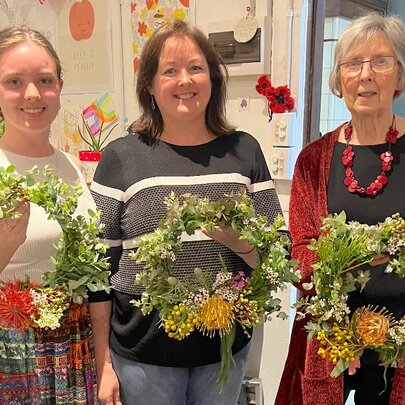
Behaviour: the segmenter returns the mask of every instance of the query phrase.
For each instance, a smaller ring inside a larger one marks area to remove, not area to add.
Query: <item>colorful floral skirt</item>
[[[88,307],[87,303],[82,305],[71,304],[61,320],[61,325],[57,330],[34,329],[23,330],[9,329],[0,329],[0,405],[89,405],[96,404],[96,393],[94,352]]]

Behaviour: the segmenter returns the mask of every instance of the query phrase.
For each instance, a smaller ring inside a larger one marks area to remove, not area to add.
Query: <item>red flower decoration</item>
[[[256,86],[256,91],[260,94],[264,95],[268,101],[269,121],[271,121],[273,113],[283,113],[287,111],[291,111],[294,107],[294,100],[291,96],[290,89],[286,86],[273,87],[267,76],[262,76],[258,79],[258,83]]]
[[[270,88],[271,88],[271,83],[267,76],[262,76],[258,79],[258,83],[256,86],[256,91],[260,94],[265,95],[267,90]]]
[[[0,327],[6,328],[23,329],[27,329],[32,325],[31,316],[35,311],[35,309],[30,291],[33,285],[21,282],[15,282],[9,282],[4,285],[0,291]]]
[[[269,107],[272,112],[277,113],[283,113],[287,111],[291,111],[294,107],[294,101],[290,94],[290,89],[286,86],[280,86],[276,88],[272,87],[267,91],[265,95],[269,102]]]

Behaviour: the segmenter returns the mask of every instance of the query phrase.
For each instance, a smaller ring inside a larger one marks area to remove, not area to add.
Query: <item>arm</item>
[[[9,218],[0,220],[0,273],[6,268],[17,249],[23,244],[25,240],[30,213],[30,206],[28,202],[23,202],[15,209],[21,213],[21,215],[18,219]]]
[[[109,344],[110,326],[110,322],[112,307],[112,301],[105,301],[103,302],[96,302],[90,303],[90,314],[93,333],[95,353],[97,377],[98,397],[100,404],[105,405],[121,405],[119,390],[119,384],[118,379],[114,371],[111,360]]]
[[[103,291],[89,292],[90,310],[91,321],[93,330],[96,364],[98,388],[98,397],[100,405],[121,405],[119,390],[119,382],[113,367],[110,354],[109,337],[110,337],[112,308],[113,304],[111,295]],[[106,255],[109,259],[110,269],[112,275],[118,270],[119,262],[122,254],[120,221],[123,202],[121,198],[114,198],[115,194],[111,197],[111,191],[116,192],[116,188],[112,188],[119,179],[118,176],[122,171],[118,169],[115,172],[115,176],[111,176],[111,162],[118,162],[119,160],[107,150],[104,155],[98,166],[95,174],[95,178],[98,182],[93,181],[91,188],[92,193],[97,197],[95,199],[97,207],[101,210],[101,215],[100,222],[104,225],[100,236],[103,241],[114,245],[107,250]],[[111,180],[111,184],[107,183]]]
[[[312,171],[308,167],[308,153],[300,154],[295,167],[290,196],[289,217],[289,226],[292,237],[292,258],[298,260],[302,278],[300,284],[305,283],[310,281],[312,274],[312,265],[315,259],[315,253],[307,248],[312,238],[317,238],[319,235],[320,218],[317,214],[317,203],[318,197],[316,191],[316,183],[318,180],[318,176],[311,176]],[[297,285],[298,288],[302,289],[302,285]],[[304,290],[305,294],[309,292]]]

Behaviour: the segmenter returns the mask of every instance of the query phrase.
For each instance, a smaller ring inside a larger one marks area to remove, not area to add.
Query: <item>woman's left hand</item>
[[[371,266],[375,266],[388,263],[389,261],[389,257],[385,255],[381,254],[373,257],[373,259],[370,263]]]
[[[256,260],[256,252],[254,246],[250,245],[246,240],[240,238],[240,233],[222,224],[221,224],[218,230],[214,231],[209,231],[205,228],[201,228],[202,232],[209,237],[219,243],[227,247],[244,260],[248,265],[253,266]]]

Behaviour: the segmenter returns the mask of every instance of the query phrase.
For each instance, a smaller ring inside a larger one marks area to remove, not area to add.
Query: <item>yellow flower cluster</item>
[[[165,321],[164,326],[165,330],[169,337],[179,340],[183,339],[187,336],[194,331],[195,327],[196,327],[200,324],[200,320],[199,315],[195,313],[189,314],[183,303],[174,306],[171,313]]]
[[[212,336],[214,335],[216,330],[219,330],[220,337],[229,333],[230,333],[233,325],[234,319],[233,307],[231,303],[216,295],[210,297],[206,303],[202,307],[200,311],[201,327],[202,332]]]
[[[323,347],[319,348],[318,353],[322,358],[328,358],[335,366],[340,359],[347,361],[355,361],[355,354],[353,345],[351,341],[353,337],[351,330],[349,328],[349,320],[346,316],[344,328],[335,323],[332,328],[332,334],[326,335],[325,329],[318,332],[317,337]]]

